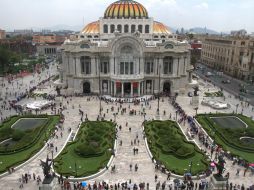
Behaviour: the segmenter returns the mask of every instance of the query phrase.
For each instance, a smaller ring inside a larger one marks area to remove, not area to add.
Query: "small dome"
[[[148,13],[146,9],[145,9],[143,5],[135,1],[131,0],[119,0],[109,5],[104,14],[104,18],[143,18],[148,18]]]
[[[155,21],[154,20],[153,27],[153,33],[158,34],[172,34],[172,33],[169,28],[162,23]]]
[[[82,34],[85,34],[83,33],[88,34],[98,34],[99,32],[99,21],[95,21],[95,22],[90,23],[85,26],[81,31]]]

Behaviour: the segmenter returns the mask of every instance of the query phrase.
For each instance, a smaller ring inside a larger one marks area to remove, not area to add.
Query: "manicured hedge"
[[[254,122],[249,118],[240,114],[229,114],[220,113],[216,114],[200,114],[197,116],[197,120],[211,137],[215,139],[215,142],[221,146],[222,146],[225,151],[229,151],[232,153],[231,154],[239,156],[245,159],[250,162],[254,162],[254,157],[250,154],[254,154],[254,144],[246,144],[240,140],[240,137],[246,136],[254,138]],[[227,128],[219,126],[215,122],[214,123],[210,117],[222,117],[224,116],[234,116],[239,118],[243,121],[248,125],[248,128],[231,128],[229,127]]]
[[[168,170],[173,170],[175,174],[180,174],[180,175],[184,174],[186,168],[189,168],[188,164],[190,160],[199,164],[199,166],[194,166],[192,172],[194,174],[202,172],[206,170],[208,165],[207,158],[193,143],[187,141],[182,133],[182,132],[176,123],[172,121],[151,121],[145,123],[145,132],[148,140],[148,144],[151,151],[155,159],[160,161]],[[177,166],[176,162],[177,160]]]
[[[6,120],[0,127],[1,131],[3,128],[4,130],[13,125],[18,119],[23,118],[33,118],[31,117],[38,118],[48,118],[49,123],[46,124],[42,127],[38,127],[40,132],[33,136],[33,132],[29,133],[30,138],[25,139],[21,138],[20,141],[19,149],[14,149],[17,151],[10,151],[6,150],[6,152],[1,152],[0,156],[0,160],[2,160],[2,164],[0,166],[0,173],[1,173],[5,172],[8,168],[16,166],[22,163],[28,159],[36,153],[44,146],[46,141],[47,141],[55,127],[55,126],[59,121],[60,117],[57,115],[53,116],[41,115],[30,115],[26,116],[14,116]],[[30,141],[31,139],[30,144],[29,143],[29,139]],[[4,137],[2,136],[4,140],[5,138]],[[19,144],[19,141],[16,142]]]
[[[70,176],[75,176],[79,177],[93,174],[97,172],[102,168],[105,167],[109,160],[111,155],[112,155],[112,151],[108,151],[113,149],[115,138],[115,124],[111,122],[105,121],[89,121],[82,123],[77,135],[75,141],[68,143],[64,149],[58,157],[54,161],[55,164],[54,167],[59,174]]]

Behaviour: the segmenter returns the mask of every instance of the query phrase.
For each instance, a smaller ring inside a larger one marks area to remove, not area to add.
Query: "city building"
[[[0,40],[3,39],[7,38],[6,37],[6,35],[5,30],[0,29]]]
[[[202,50],[201,59],[202,63],[203,63],[216,70],[221,71],[227,74],[242,80],[250,81],[254,81],[254,39],[248,36],[242,35],[242,31],[238,32],[233,32],[234,35],[222,37],[223,36],[206,36],[202,43]]]
[[[191,79],[192,68],[190,64],[190,44],[177,41],[177,37],[168,27],[149,16],[145,7],[136,1],[128,0],[121,0],[113,3],[106,8],[103,17],[85,26],[83,30],[78,34],[65,41],[62,52],[63,65],[60,72],[61,80],[68,88],[68,93],[99,93],[119,97],[134,97],[143,95],[160,93],[171,94],[184,92]]]
[[[202,46],[202,42],[197,40],[193,40],[190,42],[191,48],[191,63],[194,67],[195,68],[196,68],[196,64],[199,60],[200,62],[201,56]]]
[[[53,34],[48,34],[44,35],[36,34],[37,35],[33,35],[33,43],[38,44],[56,43],[63,43],[66,38],[65,36],[61,36]]]
[[[37,52],[40,55],[45,55],[49,57],[58,56],[60,56],[57,54],[60,54],[61,50],[61,46],[66,38],[66,36],[65,35],[47,34],[46,35],[36,34],[37,35],[33,35],[33,43],[36,44]]]

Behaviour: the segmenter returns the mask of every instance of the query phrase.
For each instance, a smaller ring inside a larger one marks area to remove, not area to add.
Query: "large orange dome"
[[[143,5],[135,1],[131,0],[119,0],[109,5],[104,14],[104,18],[146,18],[148,17],[148,13],[146,9],[145,9]]]

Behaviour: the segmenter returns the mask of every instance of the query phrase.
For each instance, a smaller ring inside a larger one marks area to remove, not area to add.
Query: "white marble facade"
[[[68,87],[68,91],[72,93],[96,93],[105,94],[118,97],[134,97],[149,94],[155,94],[159,93],[173,94],[184,90],[190,81],[190,74],[191,70],[190,61],[189,45],[185,43],[181,43],[177,41],[175,35],[171,33],[169,29],[161,23],[154,22],[152,18],[107,18],[105,16],[98,21],[87,25],[74,39],[65,41],[63,47],[62,56],[63,60],[61,76],[62,80]],[[134,31],[129,30],[133,23],[144,26]],[[109,30],[115,22],[115,28],[114,32]],[[128,3],[133,1],[124,1]],[[108,30],[104,29],[108,26]]]

